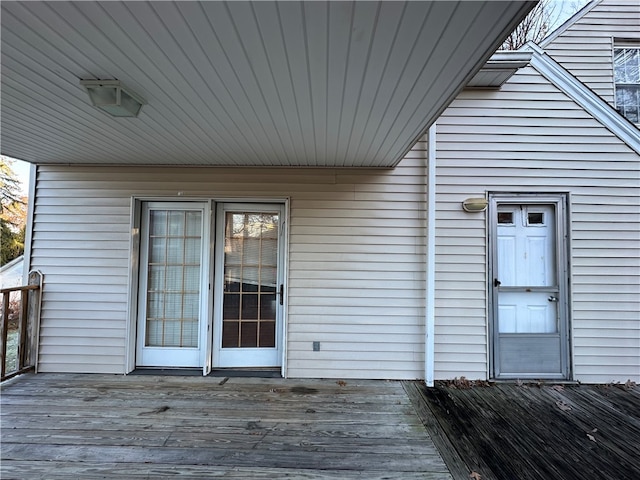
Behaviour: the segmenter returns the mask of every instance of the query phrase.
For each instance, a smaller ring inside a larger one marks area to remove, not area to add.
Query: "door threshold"
[[[519,378],[493,378],[488,381],[493,383],[510,384],[533,385],[546,385],[544,384],[553,385],[559,384],[564,385],[577,385],[580,383],[578,381],[559,378]]]
[[[141,368],[137,368],[133,371],[127,375],[150,375],[173,376],[202,376],[203,372],[202,368],[170,368],[148,367]]]
[[[239,377],[270,378],[282,378],[280,367],[270,367],[268,368],[234,368],[214,369],[206,376],[215,377],[226,377],[230,378]],[[203,376],[202,368],[175,368],[153,367],[138,367],[127,375],[148,375],[171,376]]]
[[[215,377],[226,377],[230,378],[237,377],[272,378],[282,378],[280,367],[270,367],[268,368],[234,368],[212,369],[208,376]]]

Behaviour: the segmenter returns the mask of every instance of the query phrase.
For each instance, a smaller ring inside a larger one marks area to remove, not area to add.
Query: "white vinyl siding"
[[[178,168],[158,167],[91,167],[41,166],[38,170],[31,269],[39,269],[45,274],[39,371],[124,373],[128,318],[131,206],[132,197],[176,200],[180,198],[221,199],[237,198],[268,199],[290,197],[287,361],[289,377],[380,378],[423,378],[424,372],[424,264],[425,258],[424,153],[420,143],[395,170]],[[321,341],[321,351],[312,352],[313,341]]]
[[[636,40],[640,43],[640,2],[633,0],[604,0],[595,6],[559,35],[541,44],[545,51],[566,69],[611,105],[615,107],[613,69],[613,48],[616,39]]]
[[[462,211],[461,203],[465,198],[485,196],[487,192],[569,192],[570,230],[570,283],[572,291],[571,318],[574,378],[584,382],[637,381],[640,370],[640,252],[638,248],[640,206],[638,202],[640,191],[640,157],[571,100],[541,77],[532,67],[521,69],[500,91],[464,91],[438,120],[437,145],[436,360],[436,378],[485,378],[488,373],[487,328],[486,213],[470,214]]]

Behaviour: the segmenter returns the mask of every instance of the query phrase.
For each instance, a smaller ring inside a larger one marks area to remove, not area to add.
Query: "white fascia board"
[[[600,97],[578,80],[548,55],[537,45],[530,43],[525,46],[534,52],[530,62],[531,66],[573,100],[638,154],[640,154],[640,131]]]
[[[530,61],[532,54],[531,52],[520,50],[499,50],[492,55],[487,62],[487,67],[490,67],[494,65],[507,66],[511,66],[515,68],[520,68],[526,66]]]

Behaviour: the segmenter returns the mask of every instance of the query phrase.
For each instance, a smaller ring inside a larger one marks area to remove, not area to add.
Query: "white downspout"
[[[427,190],[426,195],[426,214],[427,218],[426,237],[426,265],[425,310],[425,382],[428,387],[434,387],[434,353],[435,343],[434,339],[435,321],[435,248],[436,226],[436,194],[435,190],[436,180],[436,125],[435,123],[428,129],[428,151],[426,181]]]
[[[31,164],[30,166],[29,189],[27,211],[27,220],[24,245],[24,256],[22,285],[28,285],[29,277],[29,273],[31,270],[31,256],[34,221],[34,215],[36,196],[37,164]]]

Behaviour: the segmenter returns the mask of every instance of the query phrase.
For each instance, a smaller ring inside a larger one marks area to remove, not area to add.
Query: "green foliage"
[[[20,186],[20,182],[16,175],[11,168],[12,161],[3,157],[0,159],[0,266],[5,264],[23,254],[24,252],[25,228],[24,221],[18,222],[15,220],[17,211],[23,209],[24,203],[21,198]]]
[[[0,214],[4,213],[5,209],[10,208],[12,205],[22,203],[21,198],[20,189],[21,183],[12,168],[12,161],[4,157],[2,157],[0,161]]]
[[[0,219],[0,266],[4,265],[14,259],[18,257],[24,253],[24,245],[25,229],[24,227],[17,233],[11,229],[8,222],[3,219]]]

